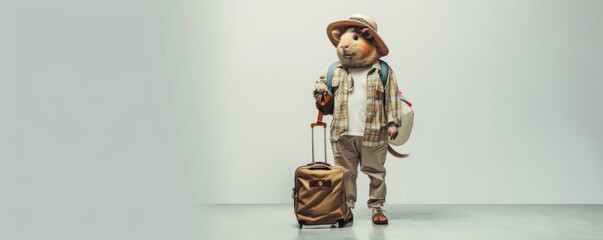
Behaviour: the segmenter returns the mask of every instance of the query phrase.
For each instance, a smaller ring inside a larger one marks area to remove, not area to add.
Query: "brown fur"
[[[349,28],[344,32],[341,30],[332,30],[333,37],[339,41],[337,48],[337,55],[343,66],[350,68],[355,68],[369,66],[378,61],[381,56],[379,55],[375,46],[371,35],[367,28],[353,27],[354,28]]]

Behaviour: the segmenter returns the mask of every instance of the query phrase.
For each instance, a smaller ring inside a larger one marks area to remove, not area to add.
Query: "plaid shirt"
[[[398,127],[401,123],[401,103],[397,83],[393,71],[389,67],[389,78],[385,87],[384,87],[380,78],[380,73],[381,69],[378,60],[368,72],[367,81],[367,112],[363,142],[363,146],[370,147],[382,146],[388,142],[388,135],[387,128],[388,124],[393,123]],[[336,141],[348,131],[348,96],[352,83],[351,75],[346,68],[339,64],[333,73],[332,84],[335,91],[335,100],[333,118],[330,131],[331,141]],[[326,72],[320,78],[319,83],[326,84]]]

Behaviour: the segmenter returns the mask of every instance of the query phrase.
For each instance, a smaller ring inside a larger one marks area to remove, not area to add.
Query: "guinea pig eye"
[[[354,35],[353,38],[354,40],[358,40],[360,38],[356,35]]]

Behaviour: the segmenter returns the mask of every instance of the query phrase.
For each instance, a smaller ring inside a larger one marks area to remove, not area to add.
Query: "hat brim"
[[[328,37],[332,44],[336,47],[340,43],[332,36],[332,31],[336,29],[342,29],[350,27],[366,27],[370,31],[379,54],[381,57],[388,55],[389,51],[388,47],[386,45],[382,39],[379,35],[373,28],[366,24],[359,21],[351,20],[343,20],[337,21],[332,23],[327,26],[326,32]]]

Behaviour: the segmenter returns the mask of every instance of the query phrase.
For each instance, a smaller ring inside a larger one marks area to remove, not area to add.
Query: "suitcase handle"
[[[321,126],[325,128],[327,127],[327,124],[326,123],[322,121],[323,115],[323,113],[319,111],[318,114],[317,121],[312,123],[311,124],[311,128],[313,128],[317,126]]]
[[[313,163],[309,163],[305,166],[312,166],[319,165],[328,166],[330,167],[331,165],[329,163],[323,162],[311,162]]]
[[[324,155],[325,155],[324,159],[324,163],[327,163],[327,149],[326,144],[327,146],[326,137],[326,129],[327,125],[326,123],[322,121],[323,115],[323,113],[319,111],[318,112],[317,120],[318,121],[311,123],[312,143],[312,163],[315,163],[314,144],[314,127],[318,126],[322,126],[323,127],[324,135]]]
[[[315,165],[309,168],[312,170],[319,170],[317,169],[326,170],[330,170],[331,168],[330,166],[326,165]]]

